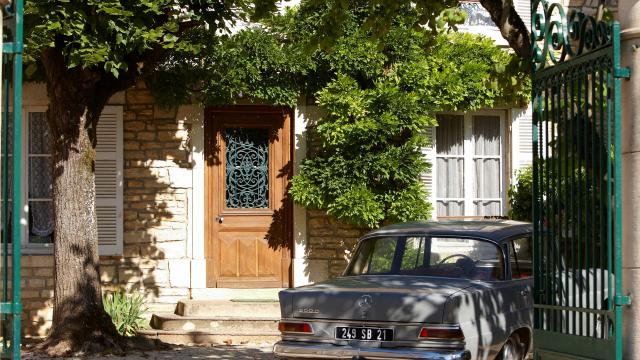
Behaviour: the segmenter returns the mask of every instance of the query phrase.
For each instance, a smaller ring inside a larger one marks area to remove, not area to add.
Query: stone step
[[[278,323],[279,317],[240,317],[218,316],[184,316],[167,313],[163,314],[153,314],[150,323],[152,328],[157,330],[203,332],[224,335],[253,335],[258,336],[279,334],[278,329]]]
[[[206,344],[219,345],[238,345],[250,343],[255,344],[268,343],[272,344],[281,339],[279,333],[271,333],[258,335],[236,334],[224,334],[216,332],[194,331],[185,331],[155,330],[139,330],[138,334],[151,339],[157,339],[163,342],[178,345],[202,345]]]
[[[205,316],[243,317],[260,318],[280,318],[280,311],[279,302],[269,299],[261,301],[253,300],[183,300],[179,302],[176,307],[175,313],[179,315],[192,317]]]

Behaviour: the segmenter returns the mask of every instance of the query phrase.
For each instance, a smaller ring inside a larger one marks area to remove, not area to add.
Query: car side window
[[[395,252],[397,241],[393,238],[383,238],[375,240],[375,242],[370,261],[368,265],[368,274],[378,274],[390,272],[393,264],[393,259]]]
[[[405,241],[405,249],[403,254],[402,259],[400,270],[403,271],[408,270],[412,270],[419,267],[424,265],[424,261],[425,245],[426,237],[407,237]]]
[[[527,278],[533,276],[533,254],[532,241],[531,237],[522,237],[509,241],[510,267],[511,265],[512,278]]]

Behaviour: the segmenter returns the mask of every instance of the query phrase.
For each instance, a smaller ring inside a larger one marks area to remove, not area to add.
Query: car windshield
[[[363,240],[344,274],[348,276],[381,274],[390,275],[402,275],[427,276],[484,280],[500,280],[504,278],[504,271],[503,254],[499,247],[488,241],[476,239],[454,237],[406,236],[399,237],[376,237]]]

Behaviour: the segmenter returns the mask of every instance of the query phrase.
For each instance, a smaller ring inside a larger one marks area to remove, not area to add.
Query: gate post
[[[622,244],[624,257],[622,263],[623,289],[624,295],[630,294],[633,300],[632,306],[625,306],[623,312],[623,319],[624,359],[640,359],[640,204],[640,153],[640,75],[640,41],[640,2],[636,0],[618,0],[618,13],[621,30],[621,66],[630,68],[631,76],[629,80],[623,80],[621,89],[622,171],[622,182],[624,197],[622,203]]]

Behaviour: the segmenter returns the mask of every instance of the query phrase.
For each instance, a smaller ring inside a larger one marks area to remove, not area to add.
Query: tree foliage
[[[294,106],[301,94],[315,99],[325,114],[316,123],[310,124],[310,141],[314,149],[302,164],[300,173],[294,177],[290,193],[295,201],[310,208],[323,209],[342,221],[373,228],[387,221],[405,221],[429,217],[431,205],[419,180],[421,174],[429,170],[421,150],[429,144],[424,129],[436,125],[434,114],[439,111],[477,109],[501,104],[518,105],[526,103],[530,92],[528,75],[520,66],[520,59],[481,36],[445,31],[446,27],[436,27],[436,32],[413,26],[419,21],[420,13],[408,6],[398,8],[391,25],[384,33],[375,35],[368,24],[372,11],[367,2],[353,5],[340,21],[339,35],[328,49],[314,48],[316,34],[324,28],[324,21],[332,9],[332,3],[321,5],[310,2],[298,9],[231,36],[217,39],[218,43],[200,54],[194,61],[198,66],[165,63],[149,80],[157,88],[161,78],[173,83],[185,78],[201,87],[201,100],[206,104],[228,104],[238,101],[239,96],[251,100]],[[178,102],[185,99],[163,88],[156,96],[164,96],[167,102]]]
[[[533,170],[532,166],[527,166],[516,173],[516,183],[510,186],[508,190],[509,204],[510,204],[509,217],[514,220],[526,221],[531,222],[533,217]]]

